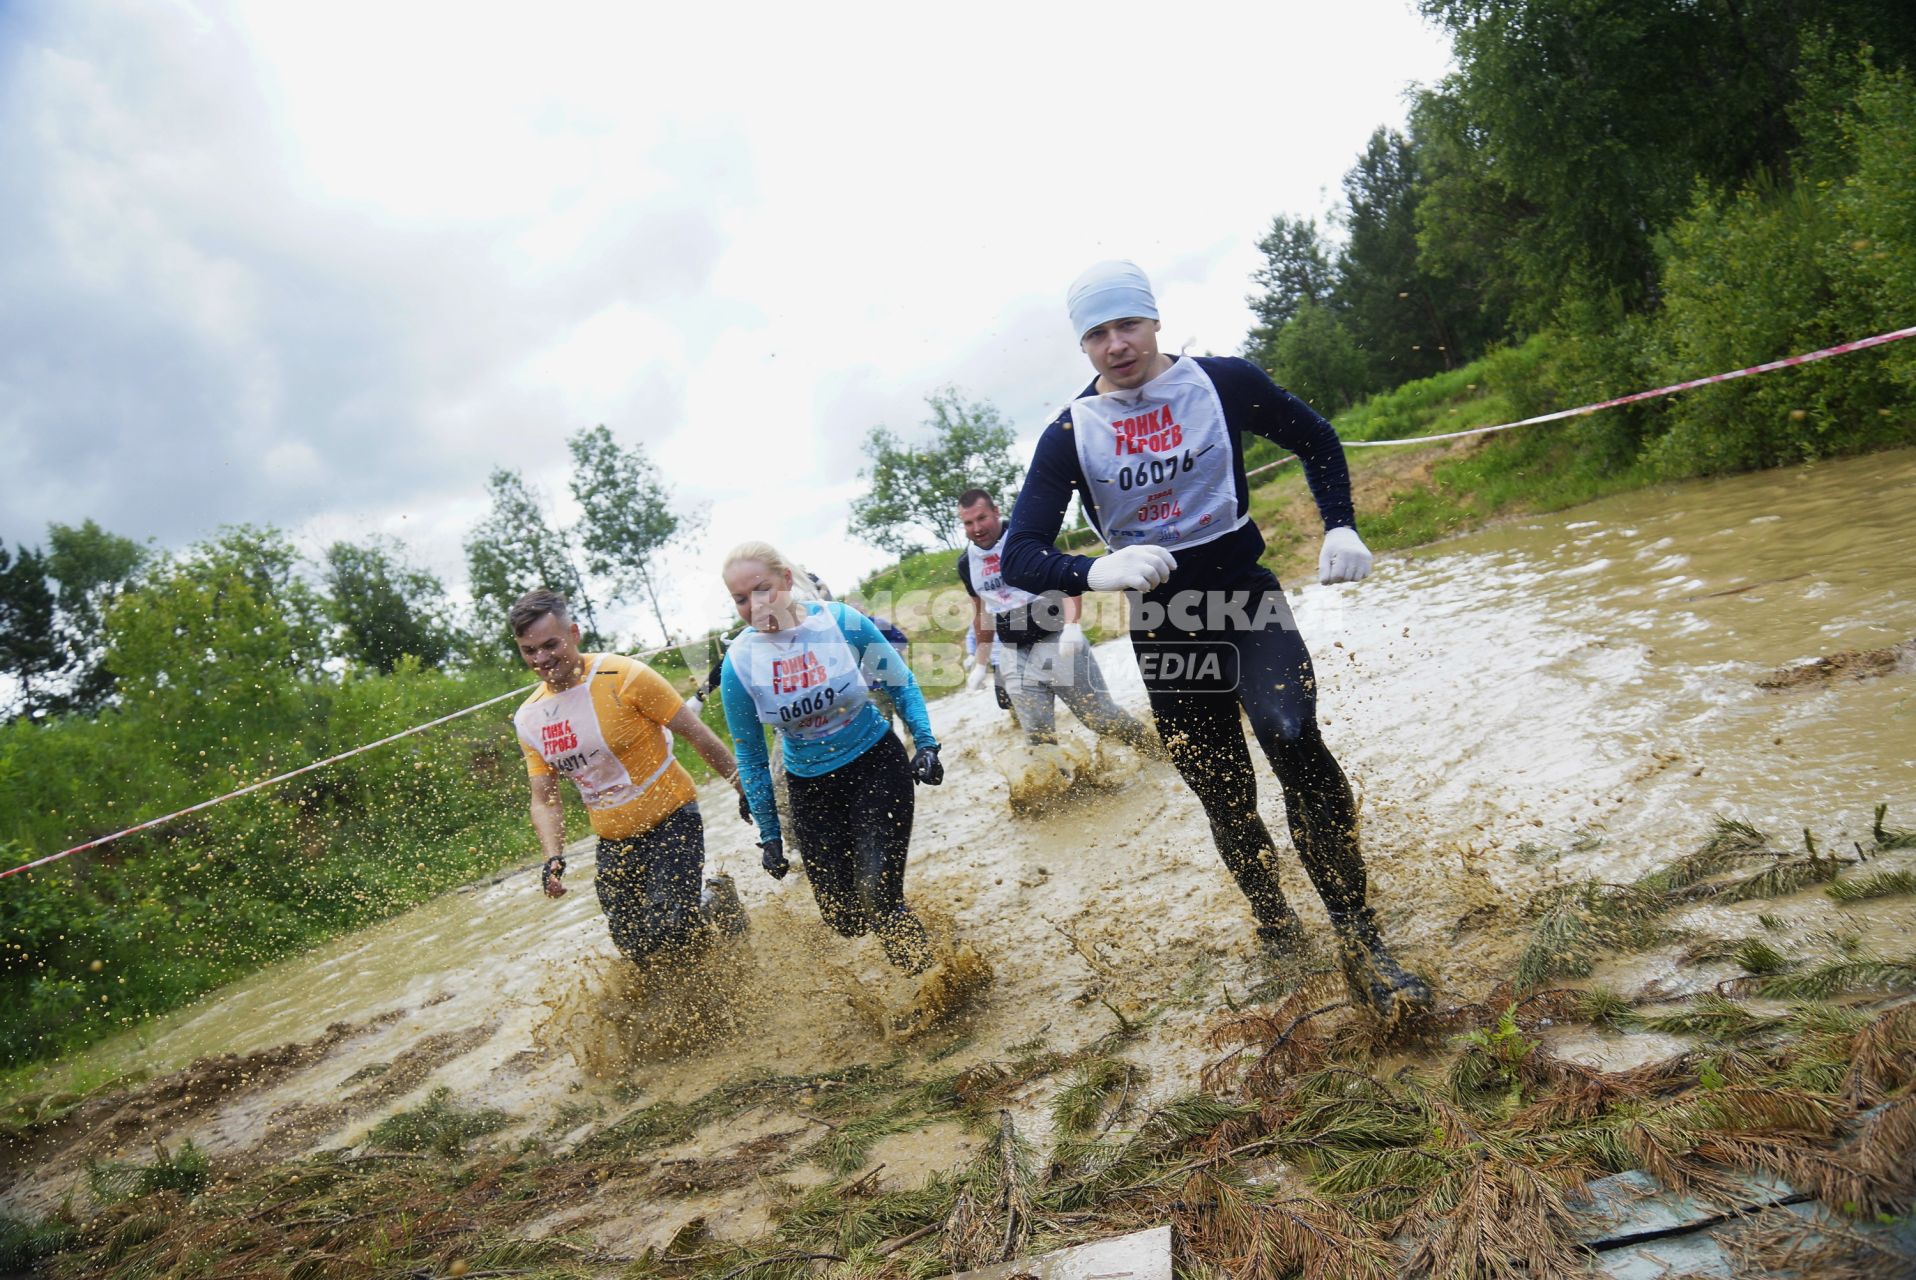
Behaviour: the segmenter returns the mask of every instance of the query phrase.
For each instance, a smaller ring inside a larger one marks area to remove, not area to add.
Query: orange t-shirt
[[[560,693],[543,684],[518,708],[513,721],[532,777],[561,774],[572,780],[587,808],[593,832],[604,839],[621,839],[645,833],[697,796],[690,775],[670,757],[670,736],[663,726],[685,705],[682,696],[658,673],[638,659],[616,654],[582,655],[588,668],[580,684]]]

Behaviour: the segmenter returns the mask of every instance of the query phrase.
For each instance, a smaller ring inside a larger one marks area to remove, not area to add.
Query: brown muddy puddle
[[[641,973],[614,957],[581,858],[564,899],[546,901],[530,872],[469,888],[268,971],[52,1069],[36,1090],[137,1070],[153,1080],[127,1099],[88,1101],[0,1166],[0,1203],[34,1213],[58,1204],[86,1157],[140,1152],[190,1137],[219,1160],[356,1144],[377,1120],[445,1085],[459,1102],[510,1112],[517,1136],[565,1147],[639,1105],[695,1099],[726,1081],[900,1059],[908,1072],[962,1068],[1039,1044],[1073,1049],[1132,1019],[1150,1022],[1124,1055],[1147,1066],[1153,1096],[1191,1087],[1208,1054],[1203,1034],[1223,1004],[1243,1001],[1265,975],[1252,953],[1248,910],[1216,859],[1200,809],[1167,765],[1090,742],[1067,714],[1055,758],[1033,760],[987,692],[934,702],[948,781],[920,792],[908,894],[988,963],[994,981],[967,994],[941,1029],[901,1037],[893,1026],[919,990],[886,966],[873,940],[843,941],[822,926],[803,880],[764,877],[748,829],[715,791],[707,796],[709,870],[732,873],[752,919],[749,935],[682,968]],[[1518,909],[1546,886],[1575,878],[1625,881],[1695,846],[1719,813],[1787,838],[1807,824],[1826,848],[1865,839],[1875,804],[1916,826],[1916,678],[1905,663],[1871,679],[1830,679],[1765,690],[1761,676],[1824,655],[1895,647],[1916,633],[1916,450],[1641,492],[1381,559],[1366,584],[1292,590],[1295,612],[1317,658],[1325,732],[1360,791],[1374,905],[1408,959],[1454,996],[1477,998],[1505,971],[1524,937]],[[763,1106],[655,1154],[642,1205],[606,1187],[574,1224],[629,1242],[662,1240],[695,1215],[720,1232],[753,1233],[778,1187],[816,1180],[816,1170],[769,1172],[811,1122],[796,1109]],[[1691,925],[1740,938],[1782,914],[1782,944],[1805,948],[1845,931],[1887,954],[1908,954],[1915,911],[1904,897],[1842,907],[1811,891],[1791,899],[1695,911]],[[897,1186],[966,1159],[972,1140],[942,1127],[887,1137],[871,1158]],[[1711,982],[1723,966],[1684,966],[1669,951],[1620,959],[1597,975],[1626,991]],[[1139,711],[1142,691],[1122,640],[1098,650],[1120,702]],[[1287,889],[1328,955],[1322,909],[1287,849],[1280,868]],[[1044,1140],[1043,1081],[1011,1099],[1021,1127]],[[1646,1046],[1595,1042],[1565,1048],[1621,1062]],[[1261,803],[1273,833],[1284,833],[1277,787],[1262,774]],[[682,1192],[659,1183],[674,1160],[687,1161]]]

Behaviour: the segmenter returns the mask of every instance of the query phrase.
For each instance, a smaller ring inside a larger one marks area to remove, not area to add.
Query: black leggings
[[[651,829],[629,838],[599,840],[594,886],[616,946],[627,957],[637,962],[664,947],[684,944],[701,922],[700,901],[704,850],[702,817],[697,802],[687,803]]]
[[[823,775],[807,777],[787,772],[795,836],[822,917],[829,927],[847,938],[875,931],[893,963],[909,968],[923,955],[923,928],[903,899],[903,880],[915,805],[912,778],[904,748],[895,735],[889,733],[855,759]]]
[[[1329,912],[1354,913],[1366,904],[1366,873],[1357,839],[1355,810],[1349,783],[1321,736],[1315,715],[1315,681],[1310,656],[1276,578],[1255,565],[1223,590],[1149,594],[1133,617],[1132,639],[1160,735],[1177,769],[1205,809],[1220,856],[1249,900],[1259,923],[1274,923],[1287,911],[1272,863],[1274,844],[1257,810],[1256,781],[1238,712],[1242,709],[1281,786],[1290,833],[1311,881]]]

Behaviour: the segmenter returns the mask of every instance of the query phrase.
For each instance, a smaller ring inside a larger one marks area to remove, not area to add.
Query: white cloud
[[[1329,6],[974,5],[957,12],[883,5],[626,6],[101,4],[0,9],[0,449],[0,537],[35,541],[48,521],[95,517],[130,535],[181,543],[226,520],[278,521],[312,539],[391,531],[451,581],[464,577],[460,547],[493,466],[520,467],[555,496],[564,494],[562,437],[597,421],[649,447],[687,499],[710,503],[711,529],[679,592],[682,623],[704,622],[698,584],[731,541],[769,535],[839,586],[883,560],[844,533],[863,434],[877,422],[909,430],[932,389],[955,384],[1032,434],[1085,375],[1061,315],[1063,285],[1091,259],[1133,256],[1159,284],[1167,344],[1229,352],[1241,341],[1256,240],[1276,212],[1318,214],[1373,126],[1402,121],[1405,82],[1442,74],[1443,43],[1398,0]]]

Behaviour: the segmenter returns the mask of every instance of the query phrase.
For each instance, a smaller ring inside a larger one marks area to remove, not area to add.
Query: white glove
[[[1322,584],[1360,581],[1369,574],[1373,561],[1372,554],[1353,527],[1339,526],[1327,531],[1320,556],[1319,577]]]
[[[1157,546],[1142,545],[1122,548],[1096,559],[1086,579],[1088,588],[1095,591],[1151,590],[1168,580],[1177,565],[1169,551]]]
[[[1088,645],[1080,623],[1070,622],[1064,625],[1059,634],[1059,650],[1060,656],[1068,659],[1074,657],[1077,651],[1084,649]]]
[[[966,681],[967,689],[973,691],[981,689],[987,680],[989,672],[987,665],[978,663],[974,661],[971,665]]]
[[[696,693],[685,701],[685,705],[691,709],[695,718],[702,715],[704,704],[704,697]]]

